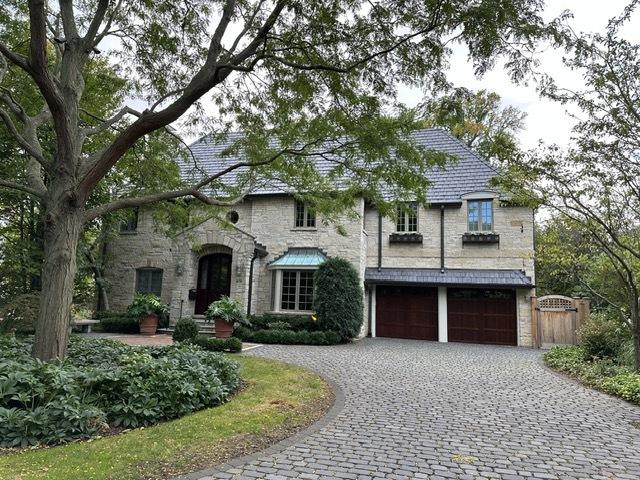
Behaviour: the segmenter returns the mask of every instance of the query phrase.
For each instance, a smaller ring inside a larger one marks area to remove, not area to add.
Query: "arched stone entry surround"
[[[210,300],[207,295],[219,298],[221,294],[226,294],[240,301],[246,307],[250,262],[255,243],[252,236],[236,229],[228,230],[208,230],[196,227],[190,234],[187,241],[175,242],[179,246],[174,253],[174,260],[178,274],[174,287],[171,304],[171,323],[173,324],[181,317],[202,315],[206,307],[202,305]],[[210,284],[211,290],[216,290],[206,294],[200,291],[200,301],[198,301],[198,291],[207,288],[200,288],[203,280],[199,267],[206,261],[208,274],[216,272],[220,274],[224,273],[226,283],[222,289],[219,285]],[[217,263],[225,263],[224,267],[208,265],[210,261]]]

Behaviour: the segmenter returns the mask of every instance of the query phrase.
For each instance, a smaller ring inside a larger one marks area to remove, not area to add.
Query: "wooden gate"
[[[589,311],[589,299],[581,298],[572,298],[559,295],[549,295],[538,298],[532,296],[532,323],[533,343],[536,348],[549,348],[556,345],[578,344],[578,331],[582,324],[588,319]]]

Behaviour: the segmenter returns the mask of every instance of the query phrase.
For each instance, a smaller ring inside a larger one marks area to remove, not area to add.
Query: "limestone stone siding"
[[[533,236],[533,214],[531,209],[522,207],[500,206],[498,201],[494,199],[494,232],[500,235],[500,244],[462,244],[462,235],[467,232],[467,214],[466,201],[459,207],[445,207],[444,225],[445,229],[445,267],[450,268],[510,269],[522,269],[535,280]],[[423,244],[390,244],[389,235],[395,232],[395,224],[393,220],[384,218],[382,224],[382,266],[390,267],[423,268],[440,268],[440,208],[420,208],[418,215],[418,230],[423,236]],[[367,259],[367,266],[377,266],[378,258],[378,213],[372,207],[366,210],[365,229],[369,236]]]
[[[354,265],[364,285],[365,267],[378,265],[378,212],[359,199],[353,212],[339,219],[341,234],[336,225],[325,222],[318,215],[315,228],[294,228],[295,201],[291,196],[275,195],[250,198],[230,209],[238,211],[238,223],[226,228],[210,218],[172,237],[168,236],[161,226],[155,225],[152,214],[146,210],[140,210],[137,232],[118,235],[109,243],[106,276],[112,309],[124,309],[133,299],[137,268],[150,267],[163,269],[162,299],[170,304],[172,324],[181,316],[194,315],[195,302],[187,298],[189,290],[196,287],[198,263],[202,256],[218,251],[228,251],[232,253],[231,296],[247,305],[250,267],[256,241],[266,246],[268,256],[254,260],[253,287],[251,313],[264,313],[272,310],[273,273],[268,267],[269,263],[292,247],[317,247],[328,255],[346,258]],[[462,245],[462,235],[467,229],[466,201],[459,207],[447,207],[445,211],[445,264],[446,268],[522,269],[535,280],[533,250],[533,213],[529,208],[502,206],[496,198],[494,202],[494,231],[500,235],[500,243],[496,245]],[[435,268],[440,267],[440,208],[420,208],[419,213],[419,231],[423,236],[423,244],[389,244],[389,235],[395,231],[395,223],[389,219],[382,219],[382,267]],[[519,345],[531,345],[531,320],[530,297],[534,291],[517,290]],[[364,291],[365,314],[361,335],[368,334],[368,293]]]

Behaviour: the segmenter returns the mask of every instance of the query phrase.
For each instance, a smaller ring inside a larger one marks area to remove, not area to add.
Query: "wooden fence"
[[[557,295],[549,295],[541,297],[531,297],[532,307],[532,334],[533,346],[537,348],[549,348],[556,345],[578,344],[578,332],[579,328],[588,320],[590,308],[590,300],[586,298],[573,298]]]

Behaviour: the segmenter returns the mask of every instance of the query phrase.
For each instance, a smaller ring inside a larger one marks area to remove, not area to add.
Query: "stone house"
[[[201,316],[209,303],[225,293],[240,300],[250,313],[260,314],[266,312],[307,314],[313,310],[313,272],[326,257],[338,256],[348,259],[360,274],[365,294],[365,315],[361,335],[531,346],[531,297],[534,293],[534,214],[531,208],[512,205],[488,183],[497,173],[486,161],[442,129],[427,129],[414,132],[415,141],[429,148],[456,155],[457,163],[431,172],[428,209],[412,204],[395,220],[381,217],[362,197],[356,207],[357,220],[344,218],[345,232],[338,233],[334,226],[326,225],[291,195],[267,188],[256,191],[226,213],[232,227],[224,227],[211,219],[172,237],[159,233],[149,211],[141,210],[135,220],[123,226],[121,234],[108,245],[107,279],[112,307],[125,309],[136,291],[155,292],[170,305],[172,323],[182,316]],[[228,160],[219,160],[221,147],[202,139],[191,146],[193,153],[206,170],[215,171]]]

